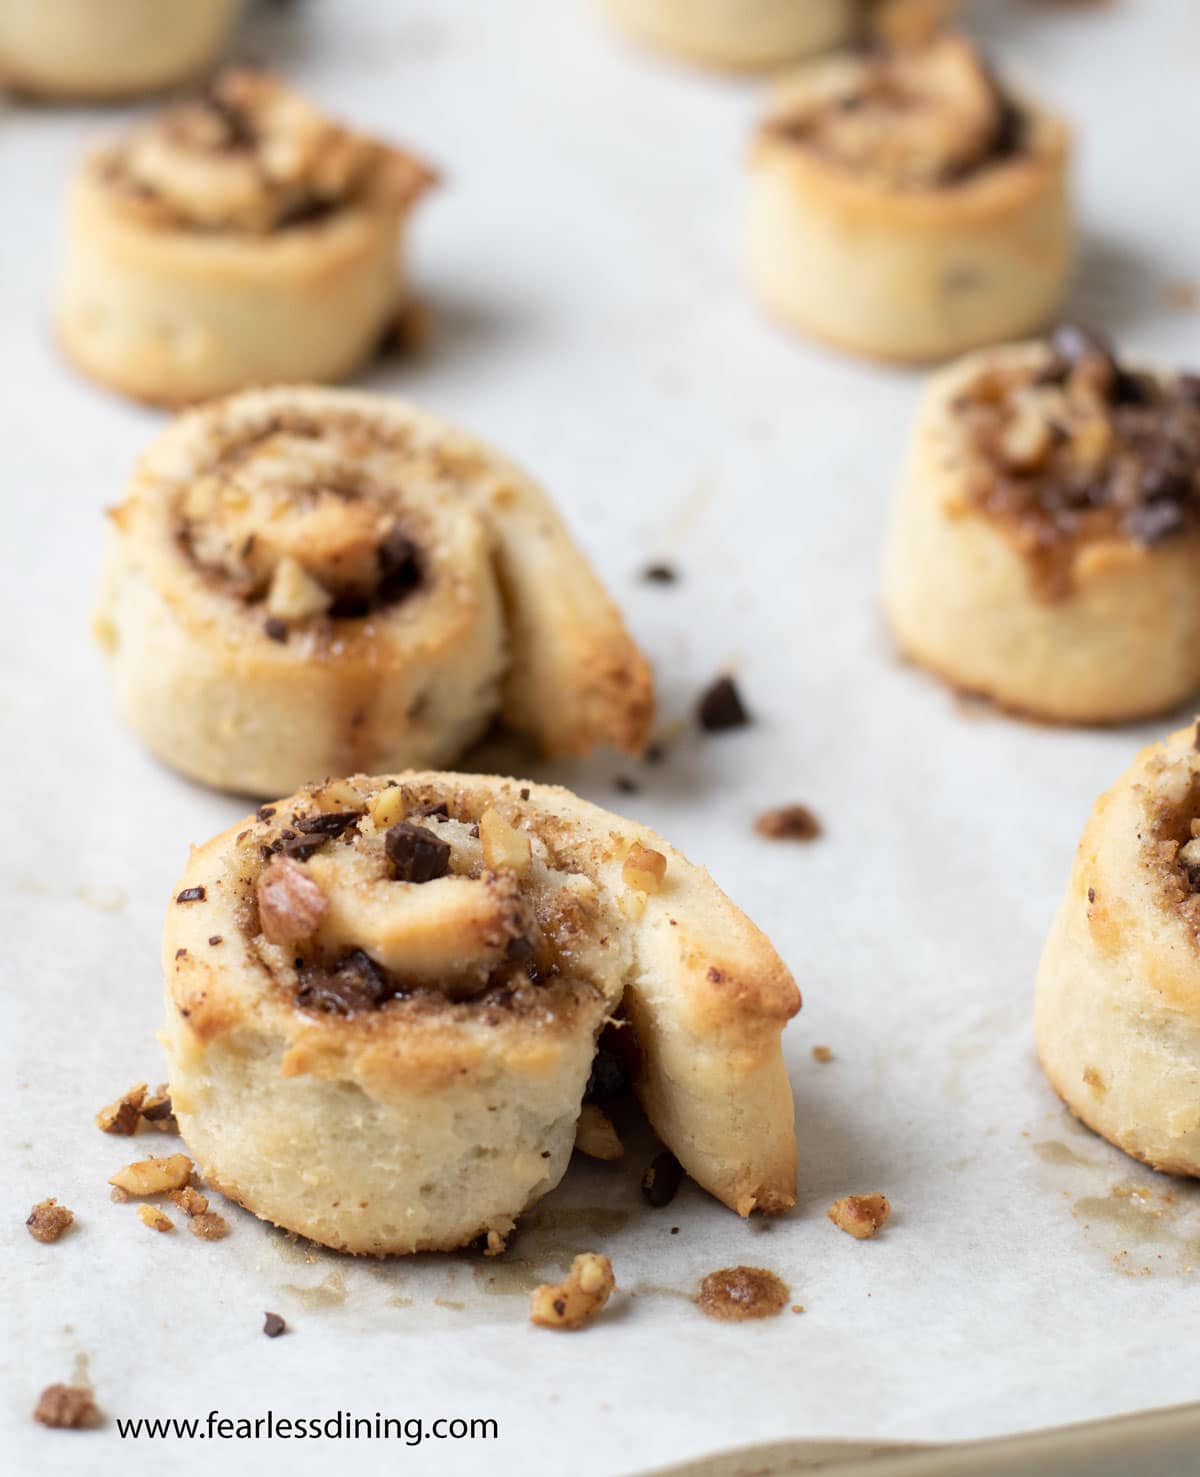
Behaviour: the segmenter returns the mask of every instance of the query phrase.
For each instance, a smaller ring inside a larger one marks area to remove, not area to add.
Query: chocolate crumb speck
[[[720,732],[748,725],[750,718],[733,678],[726,675],[717,679],[705,690],[698,703],[696,713],[698,724],[705,732]]]
[[[73,1211],[59,1204],[55,1198],[51,1197],[34,1205],[25,1223],[31,1237],[40,1243],[49,1244],[58,1241],[74,1221]]]
[[[676,584],[679,580],[679,571],[672,565],[665,562],[657,562],[647,565],[642,572],[642,578],[645,582],[659,584]]]
[[[276,617],[268,617],[264,623],[263,630],[268,639],[278,643],[286,643],[288,636],[288,628],[284,621]]]
[[[790,804],[760,813],[755,822],[755,831],[765,838],[775,840],[811,841],[820,837],[822,833],[821,824],[812,811],[802,804]]]
[[[1095,890],[1092,886],[1087,889],[1087,897],[1089,904],[1094,903],[1095,899]]]
[[[666,1207],[676,1196],[682,1177],[682,1169],[677,1159],[668,1151],[663,1151],[655,1157],[644,1173],[641,1184],[642,1195],[647,1204],[655,1208]]]
[[[283,1317],[273,1312],[267,1311],[264,1316],[263,1333],[269,1338],[276,1338],[287,1332],[287,1324]]]
[[[205,900],[207,895],[205,886],[190,886],[178,893],[175,900],[177,904],[181,904]]]
[[[641,787],[636,780],[626,775],[616,775],[613,782],[615,790],[621,794],[634,795],[641,792]]]
[[[527,787],[522,787],[519,792],[519,798],[523,801],[528,801],[530,798],[530,789]]]
[[[42,1392],[33,1413],[34,1420],[49,1428],[78,1430],[95,1428],[100,1422],[100,1413],[96,1405],[92,1391],[86,1387],[61,1384],[48,1385]]]
[[[223,935],[211,935],[208,940],[208,944],[213,947],[218,946],[223,942]]]
[[[176,960],[186,957],[188,953],[187,947],[180,947],[175,952],[174,956]]]
[[[272,806],[260,806],[256,812],[256,816],[257,820],[264,823],[276,815],[276,807]]]

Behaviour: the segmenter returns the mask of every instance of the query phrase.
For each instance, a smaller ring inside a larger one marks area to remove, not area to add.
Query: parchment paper
[[[163,421],[76,378],[55,354],[45,313],[64,177],[82,144],[124,113],[7,106],[0,114],[0,428],[3,434],[3,908],[6,1341],[0,1409],[16,1471],[316,1472],[332,1461],[362,1471],[623,1474],[728,1446],[797,1436],[930,1439],[1004,1432],[1195,1399],[1200,1200],[1073,1126],[1041,1078],[1030,1043],[1031,976],[1091,801],[1165,725],[1097,734],[1039,729],[968,709],[894,658],[875,603],[884,518],[922,376],[865,366],[788,338],[748,302],[738,264],[741,162],[760,87],[676,69],[628,49],[581,0],[327,0],[257,15],[240,49],[284,68],[330,107],[406,141],[445,168],[446,184],[415,225],[416,278],[436,320],[428,353],[377,368],[363,383],[405,393],[489,436],[546,480],[658,666],[666,721],[687,714],[700,686],[732,663],[757,721],[739,734],[679,738],[666,765],[643,768],[612,758],[530,771],[649,822],[701,862],[769,933],[799,978],[807,1003],[788,1034],[801,1144],[800,1206],[785,1220],[744,1224],[689,1186],[665,1211],[644,1208],[636,1184],[652,1145],[636,1140],[622,1166],[581,1165],[528,1222],[505,1264],[452,1256],[366,1265],[295,1245],[235,1209],[225,1242],[153,1234],[107,1197],[107,1175],[168,1139],[103,1137],[91,1115],[132,1081],[160,1079],[160,919],[188,848],[243,813],[239,802],[192,787],[153,762],[116,720],[87,621],[103,520],[139,451]],[[1073,311],[1166,362],[1200,360],[1183,284],[1200,275],[1200,196],[1194,187],[1200,8],[1168,0],[1077,6],[994,1],[972,17],[1012,73],[1059,103],[1077,125],[1085,254]],[[501,1439],[484,1443],[119,1441],[111,1417],[209,1412],[496,1417]],[[623,1292],[600,1323],[573,1338],[531,1328],[524,1291],[586,1247],[611,1254]],[[708,1323],[689,1300],[701,1275],[738,1261],[775,1269],[806,1312],[742,1327]],[[88,1436],[44,1431],[29,1420],[39,1390],[87,1372],[110,1423]],[[895,1220],[875,1243],[854,1243],[824,1218],[835,1195],[881,1190],[894,1200]],[[827,831],[813,846],[774,845],[751,834],[756,811],[793,800],[813,806]],[[79,1223],[59,1245],[37,1246],[21,1225],[30,1205],[51,1194],[76,1210]],[[647,586],[637,571],[660,556],[682,569],[678,586]],[[293,1326],[275,1342],[259,1332],[267,1307]],[[615,793],[620,774],[637,776],[640,794]]]

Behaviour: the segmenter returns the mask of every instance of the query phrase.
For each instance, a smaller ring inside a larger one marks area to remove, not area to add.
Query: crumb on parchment
[[[532,1294],[530,1321],[541,1327],[565,1330],[578,1330],[589,1324],[605,1305],[616,1286],[611,1263],[608,1257],[593,1252],[575,1256],[570,1271],[560,1284],[541,1284]]]

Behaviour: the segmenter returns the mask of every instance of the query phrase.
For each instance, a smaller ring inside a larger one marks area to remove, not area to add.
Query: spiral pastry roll
[[[26,93],[53,98],[102,100],[134,96],[168,87],[202,73],[224,45],[237,14],[240,0],[0,0],[0,82]]]
[[[326,118],[301,96],[266,73],[232,69],[221,75],[201,100],[172,106],[86,159],[70,191],[67,246],[55,309],[57,332],[68,356],[89,375],[135,398],[176,406],[260,383],[339,380],[370,358],[406,295],[399,250],[410,207],[433,181],[429,170],[399,149],[349,131]]]
[[[158,756],[196,780],[255,796],[277,794],[317,777],[359,769],[440,764],[453,760],[499,717],[555,755],[579,754],[605,742],[640,753],[653,719],[650,668],[547,497],[524,473],[480,443],[402,402],[347,391],[275,388],[212,403],[180,417],[144,454],[124,503],[114,510],[95,623],[124,717]]]
[[[1143,750],[1110,791],[1098,800],[1084,830],[1063,899],[1045,946],[1037,976],[1035,1027],[1040,1059],[1055,1090],[1080,1119],[1120,1148],[1162,1171],[1200,1175],[1200,734],[1195,725]]]
[[[1038,718],[1082,724],[1125,721],[1168,710],[1200,685],[1200,377],[1124,367],[1101,339],[1067,326],[1050,340],[981,351],[935,376],[920,414],[892,532],[884,598],[902,650],[956,686]]]
[[[692,1177],[738,1213],[786,1210],[795,1200],[793,1105],[780,1046],[781,1030],[800,1005],[794,981],[768,942],[702,872],[654,834],[558,789],[505,779],[413,772],[394,779],[357,777],[302,789],[195,850],[168,909],[164,957],[172,1102],[183,1134],[207,1180],[263,1218],[338,1249],[379,1254],[460,1247],[483,1235],[496,1250],[522,1211],[555,1186],[566,1169],[599,1030],[620,1008],[638,1042],[637,1087],[652,1123]]]
[[[859,0],[607,0],[607,7],[616,22],[640,42],[706,66],[732,70],[763,70],[799,59],[849,40],[859,16]]]
[[[748,207],[748,265],[753,288],[768,310],[799,328],[852,351],[891,360],[925,361],[1038,329],[1052,318],[1066,286],[1073,255],[1073,229],[1067,189],[1068,139],[1064,126],[1032,103],[1015,100],[961,35],[943,33],[911,45],[883,45],[810,64],[780,85],[751,150]]]

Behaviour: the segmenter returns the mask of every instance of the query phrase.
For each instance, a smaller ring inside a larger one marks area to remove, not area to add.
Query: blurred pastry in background
[[[751,287],[769,312],[797,328],[853,352],[893,361],[928,361],[1041,329],[1053,319],[1068,283],[1074,252],[1074,229],[1068,191],[1069,142],[1066,127],[1036,104],[1011,94],[964,36],[943,32],[912,44],[879,46],[811,63],[781,82],[754,139],[749,166],[747,245]]]
[[[860,18],[858,0],[604,0],[614,20],[637,40],[703,65],[730,70],[762,70],[783,65],[843,43],[852,37]]]
[[[1195,724],[1142,751],[1127,772],[1097,802],[1081,837],[1064,897],[1046,942],[1037,976],[1035,1032],[1040,1059],[1054,1089],[1078,1118],[1118,1147],[1155,1168],[1174,1174],[1200,1175],[1200,742]]]
[[[217,401],[184,415],[152,444],[136,469],[126,500],[114,510],[95,623],[123,715],[158,757],[196,780],[256,797],[282,793],[323,775],[451,763],[499,719],[550,755],[575,755],[607,743],[640,754],[648,741],[654,707],[650,668],[547,495],[523,471],[478,441],[400,401],[337,390],[275,388]]]
[[[226,45],[242,0],[0,0],[0,84],[34,96],[68,100],[102,100],[132,97],[167,88],[201,75]]]
[[[884,602],[903,651],[957,687],[1037,718],[1082,724],[1122,722],[1167,711],[1200,688],[1200,377],[1122,363],[1095,334],[1065,325],[1051,339],[980,351],[935,376],[919,413],[888,552]]]
[[[351,131],[330,120],[286,84],[260,71],[225,71],[201,99],[173,105],[86,158],[70,190],[66,251],[55,302],[56,329],[65,352],[88,375],[137,399],[178,406],[255,384],[339,381],[369,359],[403,307],[408,292],[401,254],[409,211],[435,179],[429,168],[398,148]]]
[[[794,1106],[781,1047],[782,1030],[801,1005],[797,986],[771,944],[708,877],[657,835],[557,788],[501,778],[417,772],[327,781],[265,807],[193,852],[168,909],[163,952],[171,1102],[205,1180],[264,1219],[342,1251],[379,1254],[455,1249],[485,1237],[488,1252],[499,1252],[519,1215],[557,1185],[569,1162],[600,1031],[618,1011],[636,1040],[634,1085],[652,1126],[694,1180],[740,1215],[788,1210],[797,1197]]]

